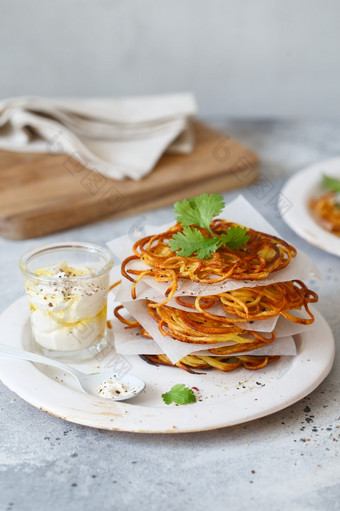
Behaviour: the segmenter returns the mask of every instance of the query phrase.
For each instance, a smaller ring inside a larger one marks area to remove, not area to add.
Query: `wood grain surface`
[[[104,218],[113,218],[144,211],[171,204],[176,200],[206,192],[221,192],[250,184],[258,175],[258,160],[256,154],[237,141],[219,133],[202,124],[194,123],[196,142],[194,152],[186,155],[165,154],[150,174],[140,181],[125,180],[115,181],[87,168],[71,157],[65,154],[35,154],[0,151],[0,236],[11,239],[24,239],[36,237],[100,220]]]

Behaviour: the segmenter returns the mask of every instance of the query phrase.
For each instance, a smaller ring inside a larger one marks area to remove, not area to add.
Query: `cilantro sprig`
[[[340,193],[340,180],[336,178],[323,174],[323,186],[331,191],[338,193]]]
[[[210,225],[213,218],[221,213],[224,207],[223,197],[219,194],[204,194],[184,200],[180,202],[176,202],[174,206],[174,211],[177,215],[176,220],[183,225],[183,230],[175,234],[169,242],[169,246],[172,251],[183,257],[188,257],[195,253],[197,258],[202,259],[209,259],[214,251],[215,253],[221,246],[226,245],[232,249],[240,249],[249,239],[249,235],[246,234],[248,228],[239,226],[232,226],[224,233],[219,236],[215,235],[212,231]],[[206,237],[197,227],[205,228],[209,233],[211,237]]]
[[[196,397],[192,389],[185,386],[185,384],[176,384],[166,393],[162,394],[162,398],[165,404],[170,405],[171,403],[175,403],[181,405],[187,404],[191,403],[196,402]]]

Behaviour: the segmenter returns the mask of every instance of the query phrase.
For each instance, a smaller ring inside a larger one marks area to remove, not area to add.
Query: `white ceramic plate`
[[[252,372],[241,368],[228,374],[212,370],[203,375],[190,374],[176,368],[150,366],[137,356],[127,358],[131,365],[130,372],[142,378],[146,383],[146,389],[137,397],[127,402],[114,402],[82,393],[73,378],[57,369],[20,360],[0,359],[0,380],[22,398],[34,406],[55,416],[76,423],[101,429],[156,433],[168,433],[200,431],[235,425],[271,414],[288,406],[310,393],[320,384],[330,371],[334,357],[334,341],[331,330],[322,316],[316,312],[316,321],[307,333],[297,337],[298,353],[297,357],[283,357],[262,370]],[[28,307],[26,297],[22,297],[8,308],[0,317],[0,342],[16,347],[27,348],[31,339]],[[202,400],[186,406],[165,405],[160,396],[178,382],[199,388]],[[91,373],[100,366],[105,370],[110,360],[99,355],[92,363],[77,365],[81,369]]]
[[[312,244],[330,253],[340,256],[340,238],[328,232],[319,225],[313,218],[309,209],[308,204],[309,199],[316,197],[324,191],[322,185],[322,175],[326,174],[340,179],[340,158],[334,158],[329,160],[312,165],[300,171],[288,180],[284,187],[280,196],[279,207],[282,216],[286,223],[301,237]]]

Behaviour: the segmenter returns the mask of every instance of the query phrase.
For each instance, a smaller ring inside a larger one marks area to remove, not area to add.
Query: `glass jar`
[[[110,271],[113,266],[113,260],[108,250],[94,244],[78,242],[60,242],[40,246],[26,253],[20,260],[20,268],[24,277],[26,294],[28,298],[30,306],[32,333],[36,344],[45,355],[55,358],[71,361],[78,361],[92,357],[106,346],[107,299],[110,281]]]

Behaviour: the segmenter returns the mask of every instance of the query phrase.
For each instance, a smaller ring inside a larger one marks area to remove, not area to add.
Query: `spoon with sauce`
[[[68,365],[41,355],[15,348],[6,345],[0,344],[0,357],[21,359],[56,367],[71,374],[78,382],[81,388],[84,392],[98,397],[119,401],[126,400],[137,396],[145,387],[145,383],[139,378],[130,374],[126,374],[119,378],[117,374],[112,371],[107,371],[100,373],[86,374]]]

